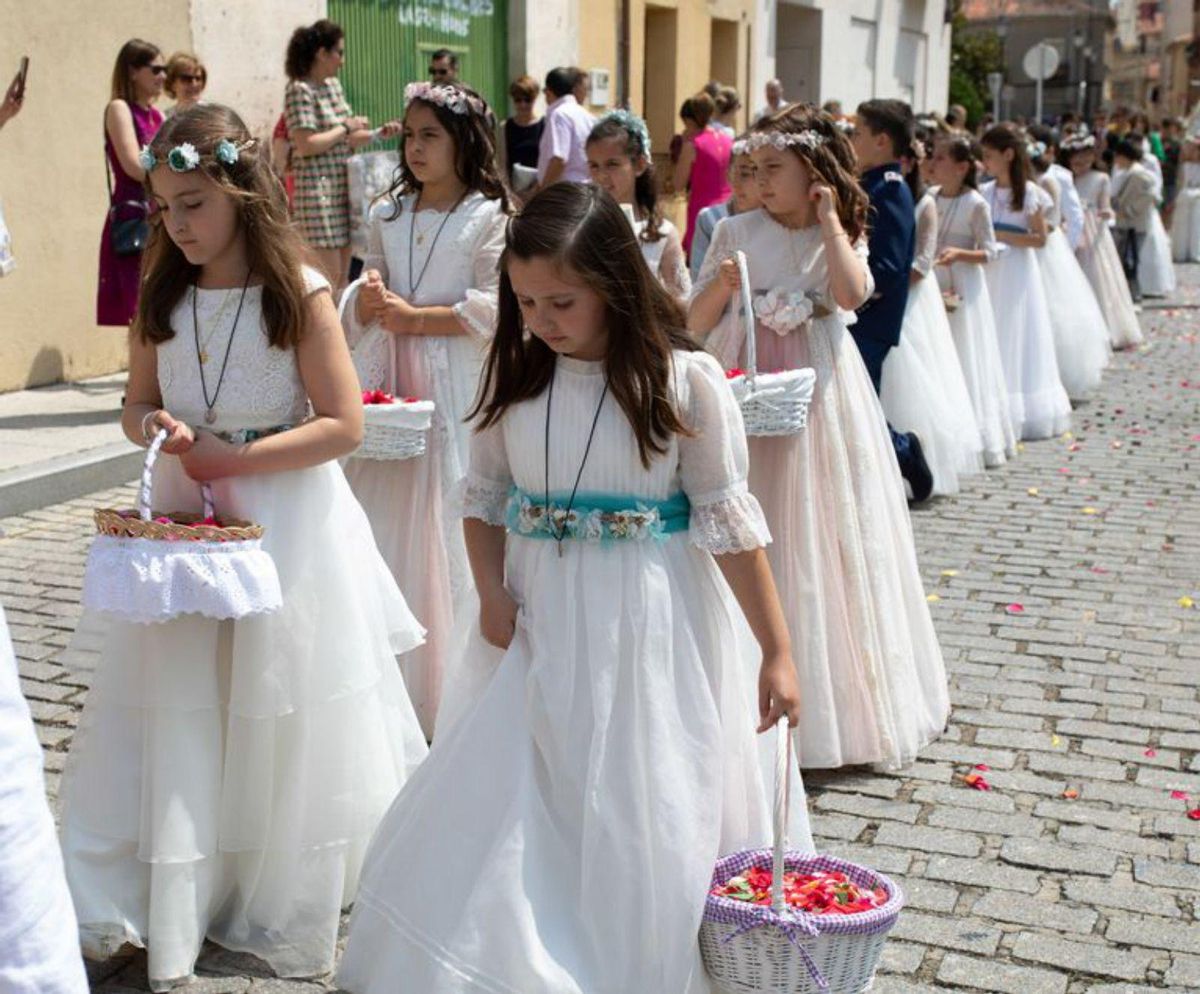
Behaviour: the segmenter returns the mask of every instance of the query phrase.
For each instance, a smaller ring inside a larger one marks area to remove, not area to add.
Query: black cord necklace
[[[609,389],[609,379],[606,371],[602,393],[594,414],[583,456],[563,516],[561,527],[555,524],[550,512],[549,463],[551,410],[557,368],[557,358],[548,389],[544,436],[544,511],[549,528],[557,546],[559,558],[562,556],[562,546],[568,527],[569,515],[573,507],[586,463],[588,459],[596,431],[600,414]]]
[[[431,262],[441,235],[450,218],[466,197],[469,191],[464,191],[446,214],[437,229],[422,267],[414,282],[413,271],[414,239],[417,209],[420,197],[419,193],[414,200],[411,212],[410,219],[408,262],[408,278],[410,303],[414,302],[419,287]]]
[[[194,340],[203,396],[206,404],[205,423],[210,425],[216,422],[215,408],[224,379],[232,347],[250,280],[252,271],[248,271],[244,282],[235,317],[230,333],[214,394],[210,401],[204,371],[204,358],[200,343],[197,310],[198,287],[195,282],[192,286],[192,307]]]

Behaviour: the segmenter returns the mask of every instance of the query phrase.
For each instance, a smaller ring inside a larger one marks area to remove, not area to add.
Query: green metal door
[[[494,109],[499,120],[507,115],[507,0],[328,0],[328,17],[343,26],[346,36],[347,60],[340,77],[354,113],[368,116],[374,126],[400,116],[403,111],[403,89],[410,81],[428,79],[429,54],[440,48],[448,48],[459,56],[459,77],[480,92]]]

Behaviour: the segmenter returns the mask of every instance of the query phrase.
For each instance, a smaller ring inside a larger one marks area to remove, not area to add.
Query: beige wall
[[[100,237],[107,204],[103,158],[103,118],[113,63],[120,46],[131,36],[143,37],[169,52],[176,47],[190,47],[187,0],[158,0],[151,4],[129,0],[66,0],[48,5],[25,0],[0,0],[0,76],[5,87],[23,54],[31,58],[26,103],[20,115],[0,130],[0,195],[13,240],[18,269],[0,280],[0,391],[119,370],[125,357],[125,334],[118,328],[98,328],[94,323]]]

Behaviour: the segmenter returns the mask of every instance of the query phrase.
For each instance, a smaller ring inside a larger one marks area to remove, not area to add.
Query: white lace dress
[[[983,470],[983,445],[973,406],[954,345],[939,285],[931,273],[937,249],[938,215],[933,193],[925,192],[916,205],[916,250],[912,269],[922,277],[910,285],[899,344],[888,352],[884,361],[880,399],[887,420],[897,431],[917,433],[933,477],[933,493],[943,495],[958,493],[961,479]]]
[[[1176,263],[1200,262],[1200,162],[1188,161],[1181,164],[1183,183],[1175,198],[1173,209],[1171,231],[1172,257]]]
[[[1165,297],[1175,293],[1176,280],[1172,259],[1171,241],[1163,224],[1159,211],[1156,207],[1150,211],[1145,236],[1140,242],[1138,262],[1138,279],[1143,296]],[[1163,183],[1161,165],[1153,154],[1148,152],[1141,162],[1155,181],[1155,201],[1161,200]],[[1122,181],[1118,171],[1113,171],[1113,189],[1118,189]]]
[[[459,523],[449,511],[447,497],[466,469],[467,432],[463,419],[474,398],[486,346],[492,332],[506,217],[499,202],[473,192],[451,213],[424,209],[412,218],[413,195],[403,198],[403,212],[393,221],[391,202],[381,203],[372,211],[364,269],[378,269],[389,288],[417,306],[452,306],[464,333],[456,336],[395,336],[376,325],[364,329],[355,316],[356,288],[349,289],[343,318],[365,389],[381,388],[396,394],[433,400],[436,406],[426,454],[413,459],[386,461],[351,458],[344,467],[353,491],[367,512],[378,546],[413,609],[429,632],[426,643],[401,659],[400,667],[427,738],[433,736],[456,607],[470,593],[469,576]]]
[[[806,430],[796,436],[749,438],[751,490],[761,502],[774,539],[768,553],[791,634],[802,694],[802,716],[794,739],[803,766],[823,769],[867,762],[901,767],[943,731],[949,708],[945,669],[918,570],[904,486],[878,398],[847,326],[848,316],[833,307],[820,228],[787,229],[761,209],[724,219],[717,227],[695,293],[715,279],[721,261],[744,249],[757,304],[767,290],[803,306],[820,305],[828,314],[790,326],[768,324],[761,316],[756,325],[759,369],[814,368],[816,382]],[[744,335],[730,308],[708,337],[708,346],[727,369],[744,364]],[[866,271],[866,242],[857,249]]]
[[[428,750],[394,659],[420,642],[423,634],[376,549],[369,526],[336,461],[299,470],[214,480],[216,511],[264,525],[263,544],[276,563],[284,597],[280,611],[226,622],[193,615],[158,624],[134,624],[85,615],[77,632],[76,656],[92,646],[100,653],[62,785],[62,846],[85,949],[96,955],[109,954],[126,941],[147,947],[150,984],[158,991],[189,975],[206,936],[227,948],[253,952],[283,976],[319,975],[332,969],[340,912],[354,897],[362,858],[377,822]],[[261,325],[261,289],[249,288],[211,430],[225,432],[299,424],[309,407],[293,351],[271,348]],[[189,424],[203,426],[206,406],[199,381],[189,294],[172,314],[175,336],[157,347],[158,379],[165,408]],[[175,457],[160,457],[154,473],[155,505],[165,510],[200,510],[200,494]],[[212,327],[226,290],[199,290],[200,329]],[[310,290],[328,289],[324,278],[307,269]],[[224,357],[228,338],[217,337],[208,351]]]
[[[949,325],[980,433],[985,464],[990,467],[998,466],[1016,454],[1017,425],[1012,417],[993,311],[985,276],[985,264],[961,262],[935,268],[939,288],[958,297],[957,307],[948,314]],[[937,251],[952,247],[985,252],[988,262],[994,261],[1003,249],[996,240],[987,203],[977,190],[965,188],[954,198],[935,193],[938,215]]]
[[[1070,428],[1071,405],[1060,379],[1055,350],[1055,339],[1035,248],[1006,245],[997,258],[986,265],[986,278],[994,315],[1009,396],[1010,411],[1022,439],[1050,438]],[[1049,196],[1034,183],[1027,183],[1021,210],[1012,208],[1011,191],[992,182],[981,188],[996,230],[1028,232],[1031,219],[1049,208]]]
[[[651,270],[670,293],[686,305],[691,292],[691,279],[678,230],[669,220],[663,219],[659,225],[660,238],[655,241],[647,241],[642,237],[646,227],[646,220],[635,221],[634,229],[643,256]]]
[[[771,801],[760,750],[770,750],[772,736],[754,737],[756,657],[747,659],[735,629],[744,622],[711,554],[756,549],[769,539],[760,508],[746,487],[746,452],[741,417],[720,367],[705,353],[676,352],[673,392],[677,408],[695,435],[670,439],[667,452],[643,468],[630,425],[610,394],[603,403],[573,509],[573,531],[560,548],[540,525],[546,472],[545,425],[552,415],[548,460],[551,499],[565,509],[604,390],[604,364],[558,357],[550,413],[547,392],[515,406],[474,440],[463,503],[466,516],[507,527],[505,584],[519,605],[515,635],[506,652],[484,646],[476,633],[467,663],[485,675],[463,718],[442,728],[427,761],[393,805],[371,845],[337,980],[352,994],[504,992],[708,994],[696,937],[714,862],[719,854],[768,840]],[[812,849],[803,794],[796,776],[790,838],[795,848]],[[598,517],[601,508],[632,512],[618,521]]]
[[[1122,267],[1110,226],[1113,215],[1110,178],[1106,173],[1094,169],[1076,179],[1076,187],[1083,203],[1085,214],[1084,234],[1076,253],[1100,304],[1108,326],[1110,343],[1113,348],[1124,348],[1140,344],[1143,338],[1128,283]]]
[[[42,753],[27,704],[23,697],[6,620],[0,608],[0,990],[7,994],[87,994],[88,984],[81,959],[75,913],[63,871],[63,863],[46,795]]]
[[[1047,171],[1038,181],[1050,201],[1044,213],[1049,231],[1045,245],[1037,254],[1054,336],[1056,355],[1061,382],[1070,399],[1078,401],[1088,398],[1099,386],[1111,352],[1108,337],[1108,326],[1094,292],[1071,248],[1063,228],[1061,205],[1062,189],[1056,177]]]

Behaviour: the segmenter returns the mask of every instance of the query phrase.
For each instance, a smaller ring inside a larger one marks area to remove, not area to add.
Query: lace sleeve
[[[496,423],[481,431],[472,432],[469,445],[470,463],[466,474],[455,486],[452,503],[460,517],[478,519],[488,524],[502,527],[505,523],[505,513],[513,479],[508,461],[502,422]]]
[[[916,216],[916,250],[911,268],[925,277],[931,271],[937,252],[937,208],[932,196],[925,196],[919,203]]]
[[[673,229],[666,234],[667,241],[659,265],[659,276],[667,290],[680,301],[687,301],[691,294],[692,282],[678,233]]]
[[[498,208],[482,225],[472,247],[472,286],[467,290],[465,299],[454,305],[453,312],[467,333],[486,341],[491,339],[494,332],[498,301],[499,275],[499,261],[504,248],[507,216]]]
[[[999,256],[1000,247],[997,241],[989,209],[986,202],[981,198],[974,201],[969,221],[971,234],[976,249],[984,251],[989,262],[994,260]]]
[[[688,426],[693,434],[679,438],[681,482],[691,504],[689,539],[695,546],[715,554],[745,552],[765,546],[771,539],[761,507],[747,489],[748,453],[741,413],[720,365],[706,353],[691,353],[678,360],[686,364]]]

